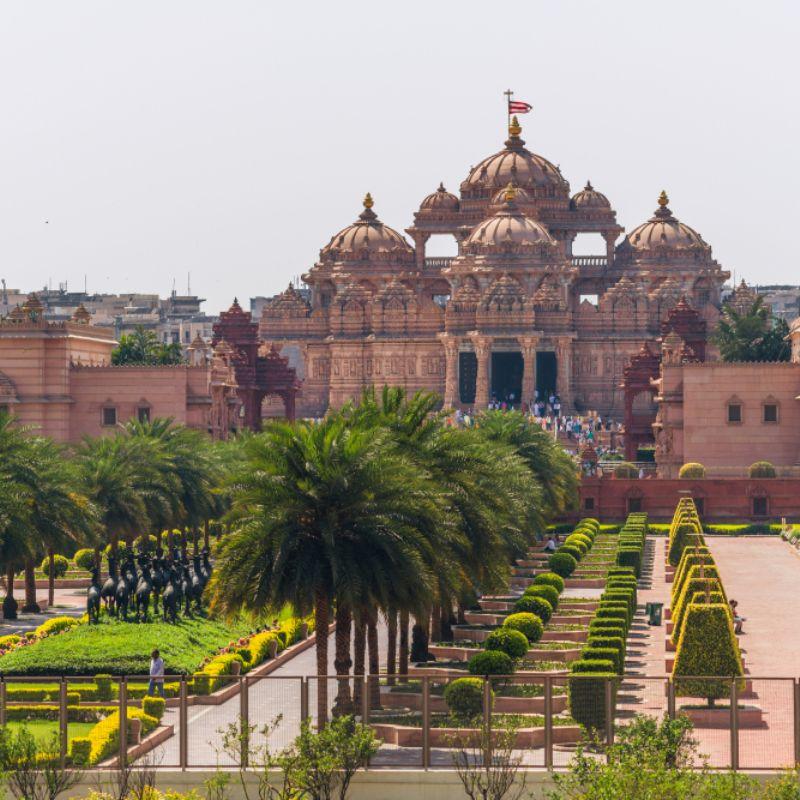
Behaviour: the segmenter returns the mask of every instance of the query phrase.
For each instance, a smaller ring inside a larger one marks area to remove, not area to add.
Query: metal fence
[[[88,725],[119,711],[112,752],[106,752],[98,768],[146,757],[153,768],[234,768],[261,757],[264,746],[275,753],[292,744],[305,720],[317,727],[336,714],[349,713],[373,727],[382,744],[369,768],[452,768],[454,753],[469,749],[476,760],[491,758],[497,747],[513,754],[526,766],[558,770],[566,766],[587,733],[575,720],[593,728],[593,752],[602,758],[603,750],[637,714],[661,719],[685,714],[692,720],[700,761],[719,769],[779,769],[800,762],[800,680],[793,678],[660,678],[627,674],[616,679],[558,673],[555,664],[537,664],[554,672],[485,677],[461,699],[460,716],[453,713],[455,701],[445,690],[458,677],[444,665],[406,676],[318,677],[294,676],[221,676],[209,695],[192,694],[187,676],[165,676],[166,707],[158,729],[139,732],[134,709],[142,706],[148,679],[138,676],[101,681],[95,677],[35,678],[0,677],[0,725],[20,726],[33,720],[49,720],[57,737],[58,754],[65,763],[71,760],[74,737],[86,737]]]

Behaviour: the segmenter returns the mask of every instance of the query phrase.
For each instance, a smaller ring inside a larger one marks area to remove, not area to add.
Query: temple
[[[563,413],[592,411],[621,418],[626,410],[651,425],[657,413],[649,383],[633,395],[625,390],[625,366],[640,354],[660,352],[660,339],[681,320],[667,322],[681,300],[693,315],[692,330],[711,330],[718,319],[721,287],[729,275],[713,258],[711,248],[695,230],[676,218],[663,191],[653,216],[624,237],[609,199],[589,183],[574,195],[558,167],[526,147],[516,118],[512,120],[504,147],[472,167],[457,196],[441,186],[423,200],[404,236],[379,220],[369,193],[355,222],[334,235],[321,251],[319,261],[302,277],[311,291],[308,300],[292,286],[265,305],[259,325],[260,337],[287,357],[303,383],[297,395],[297,414],[315,417],[359,394],[364,385],[386,383],[439,392],[448,407],[485,408],[493,399],[524,406],[555,393],[559,396]],[[426,245],[433,236],[453,237],[458,250],[454,258],[426,257]],[[573,244],[579,235],[592,235],[602,242],[601,253],[591,256],[573,255]],[[658,360],[646,366],[646,379],[658,377]],[[625,397],[637,397],[629,408]]]

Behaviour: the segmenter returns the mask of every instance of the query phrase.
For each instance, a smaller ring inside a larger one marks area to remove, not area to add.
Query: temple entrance
[[[557,367],[556,354],[553,352],[536,352],[536,387],[538,394],[538,399],[546,402],[550,395],[555,394],[557,385]]]
[[[500,403],[504,402],[514,405],[518,405],[521,399],[523,370],[524,366],[523,358],[521,352],[494,352],[491,357],[491,400]]]
[[[475,352],[461,352],[459,355],[459,398],[461,403],[469,405],[473,404],[475,400],[476,390],[477,366],[477,358]]]

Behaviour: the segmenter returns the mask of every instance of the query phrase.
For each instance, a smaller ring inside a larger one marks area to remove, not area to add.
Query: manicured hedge
[[[473,675],[485,676],[486,675],[507,675],[513,673],[514,669],[514,664],[510,656],[500,650],[485,650],[478,652],[470,658],[467,666],[469,672]]]
[[[617,688],[619,677],[615,670],[613,660],[586,660],[573,662],[568,680],[568,693],[570,714],[577,722],[588,730],[599,734],[603,733],[606,723],[606,683],[611,680],[612,694],[612,716],[615,705]]]
[[[603,648],[590,645],[583,649],[582,654],[582,659],[587,661],[596,660],[606,660],[612,662],[614,671],[618,674],[622,674],[624,666],[624,655],[617,649],[613,647]]]
[[[446,686],[444,692],[444,699],[448,708],[457,719],[467,722],[471,722],[483,712],[484,687],[484,681],[477,677],[463,677],[453,681]],[[493,702],[494,692],[490,689],[490,697]]]
[[[120,722],[119,711],[115,711],[97,724],[89,733],[88,737],[76,737],[71,740],[69,753],[73,763],[78,766],[92,766],[104,760],[117,751],[119,747],[119,730]],[[129,707],[127,711],[127,720],[136,719],[141,720],[142,732],[143,737],[158,726],[158,719],[147,714],[141,709]]]
[[[549,621],[553,613],[553,607],[547,600],[542,597],[531,595],[524,595],[515,602],[515,612],[526,612],[534,614],[545,624]]]
[[[538,597],[547,601],[553,610],[557,608],[559,600],[559,593],[556,588],[551,585],[543,584],[538,585],[534,584],[526,588],[522,597]]]
[[[548,566],[551,571],[564,578],[568,578],[575,570],[577,566],[577,560],[571,555],[567,553],[559,551],[551,555],[548,561]]]
[[[522,612],[509,615],[504,621],[503,626],[523,633],[531,644],[538,642],[541,638],[544,628],[542,620],[534,614]]]
[[[739,677],[743,675],[742,663],[729,609],[726,603],[704,605],[689,604],[676,652],[673,674],[677,694],[681,696],[704,697],[710,701],[730,695],[730,680],[693,680],[680,677],[723,676]]]
[[[501,627],[491,632],[484,643],[485,650],[496,650],[504,653],[513,659],[520,659],[524,657],[528,651],[529,643],[527,637],[520,631],[505,627]]]
[[[559,594],[564,591],[565,583],[563,577],[553,572],[545,572],[535,576],[533,580],[533,586],[544,585],[549,585],[556,589]]]

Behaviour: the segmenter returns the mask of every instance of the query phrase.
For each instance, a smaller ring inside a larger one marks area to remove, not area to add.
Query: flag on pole
[[[509,114],[523,114],[528,113],[532,110],[532,106],[526,102],[509,100],[508,105],[508,110]]]

